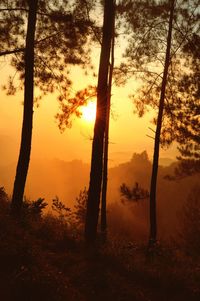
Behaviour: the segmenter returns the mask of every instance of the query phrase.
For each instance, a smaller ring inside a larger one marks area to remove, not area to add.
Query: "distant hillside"
[[[26,196],[35,199],[39,197],[44,197],[51,204],[52,200],[56,195],[69,206],[73,206],[75,199],[84,187],[88,187],[89,179],[90,166],[79,160],[74,160],[70,162],[63,161],[58,159],[52,160],[39,160],[31,163],[27,184],[26,192]],[[113,226],[115,223],[114,213],[124,224],[130,225],[130,233],[136,232],[142,234],[148,235],[148,224],[149,218],[148,201],[143,201],[139,204],[129,204],[123,205],[121,202],[120,192],[119,188],[123,182],[130,186],[137,182],[145,189],[149,189],[151,173],[151,163],[145,150],[140,154],[133,154],[131,160],[115,167],[109,169],[108,188],[108,199],[110,206],[109,213]],[[159,231],[164,235],[169,236],[178,230],[178,226],[180,211],[192,186],[196,183],[200,184],[200,180],[198,176],[189,177],[180,181],[170,181],[163,179],[166,174],[172,174],[176,163],[166,166],[160,166],[159,170],[158,191],[157,198]],[[0,186],[5,186],[6,190],[10,192],[12,188],[12,184],[14,177],[15,167],[12,165],[0,167],[1,181]]]
[[[84,163],[79,160],[75,160],[68,162],[58,159],[54,159],[52,160],[39,160],[31,161],[27,182],[26,189],[26,193],[25,193],[28,198],[35,199],[39,197],[44,197],[49,203],[57,195],[61,200],[71,206],[73,202],[81,189],[88,185],[89,177],[89,165]],[[5,186],[6,191],[11,192],[12,190],[12,184],[14,180],[15,169],[15,165],[3,166],[5,167],[0,166],[0,174],[4,176],[0,180],[0,186]]]
[[[129,232],[133,232],[136,228],[138,233],[148,235],[149,215],[148,205],[148,200],[143,201],[139,204],[131,203],[126,202],[124,206],[120,201],[120,193],[119,188],[122,183],[126,183],[130,188],[136,181],[144,188],[149,190],[151,174],[151,163],[145,150],[140,154],[133,154],[132,158],[130,161],[113,168],[109,172],[109,186],[108,190],[109,200],[113,201],[117,203],[123,223],[129,224],[131,228]],[[172,174],[177,163],[175,162],[168,166],[160,166],[159,169],[158,181],[157,198],[158,229],[160,234],[162,233],[162,237],[167,237],[171,236],[179,231],[180,211],[190,191],[195,184],[200,182],[199,175],[187,178],[177,181],[170,181],[165,179],[164,176]]]

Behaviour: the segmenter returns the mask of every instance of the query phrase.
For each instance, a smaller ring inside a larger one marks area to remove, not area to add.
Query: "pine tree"
[[[24,111],[20,151],[17,168],[13,192],[12,203],[12,209],[14,213],[19,214],[21,209],[29,163],[30,158],[32,134],[33,111],[34,97],[33,98],[34,85],[40,88],[43,95],[56,90],[60,92],[59,98],[60,102],[68,97],[68,89],[71,84],[68,74],[67,64],[78,64],[83,66],[88,60],[88,50],[84,51],[84,46],[87,42],[87,36],[90,24],[84,18],[84,11],[81,7],[81,1],[75,2],[72,8],[68,2],[62,1],[54,1],[50,6],[48,2],[42,0],[36,1],[3,1],[0,11],[3,17],[3,21],[0,28],[2,35],[2,50],[0,55],[6,55],[19,54],[11,57],[11,63],[16,69],[20,75],[21,90],[24,84]],[[16,90],[11,77],[6,88],[9,94],[14,94]],[[23,28],[27,22],[26,44],[23,43],[25,33]],[[28,13],[28,21],[25,20]],[[14,25],[10,25],[14,20]]]
[[[101,206],[101,231],[104,237],[105,240],[107,235],[107,233],[106,235],[107,227],[107,214],[106,210],[107,206],[107,192],[108,172],[108,155],[109,137],[109,133],[110,113],[111,99],[112,81],[113,77],[114,61],[114,57],[115,37],[115,17],[114,15],[113,22],[112,36],[111,49],[111,54],[109,70],[108,81],[107,101],[106,116],[106,120],[105,133],[104,140],[103,161],[103,176],[102,185]]]
[[[104,139],[106,124],[106,115],[108,86],[109,63],[110,53],[111,47],[113,26],[114,14],[114,0],[108,0],[104,2],[104,12],[103,33],[101,50],[99,68],[98,78],[97,93],[97,111],[94,129],[94,132],[92,148],[92,157],[91,162],[90,181],[88,195],[85,229],[85,238],[87,243],[94,243],[97,235],[97,230],[100,198],[102,181],[103,157],[103,151]]]
[[[187,120],[189,115],[185,114],[186,103],[183,91],[187,89],[183,79],[186,79],[188,64],[191,58],[186,59],[185,52],[185,48],[193,35],[199,31],[198,18],[198,10],[199,0],[186,2],[182,0],[178,1],[128,1],[122,2],[120,8],[121,13],[125,15],[127,22],[127,33],[129,30],[130,40],[130,44],[127,49],[125,55],[125,61],[121,64],[121,68],[118,72],[117,76],[123,82],[122,77],[125,76],[125,82],[133,76],[142,80],[144,84],[139,89],[133,98],[137,112],[141,117],[150,107],[158,111],[158,116],[153,120],[156,125],[155,136],[155,142],[150,194],[150,244],[155,244],[157,235],[156,210],[156,188],[159,157],[159,149],[161,145],[169,146],[174,140],[186,142],[186,134],[187,122],[182,123],[184,119]],[[177,6],[171,12],[172,18],[169,18],[169,7]],[[193,79],[191,88],[194,88],[195,81]],[[193,98],[193,104],[197,103],[197,99]],[[181,139],[181,127],[183,135]],[[168,38],[164,38],[168,35]]]
[[[38,0],[30,1],[29,0],[28,5],[29,10],[28,17],[25,53],[25,72],[24,95],[24,109],[22,131],[20,153],[18,161],[13,193],[12,200],[12,210],[14,214],[19,215],[22,206],[24,190],[29,163],[30,158],[32,134],[33,114],[34,90],[34,48],[35,34],[37,14],[38,4]]]
[[[163,114],[165,102],[165,93],[167,84],[168,70],[170,63],[172,34],[173,18],[175,6],[175,0],[169,1],[170,5],[170,12],[168,28],[168,32],[166,52],[164,67],[163,77],[162,81],[160,97],[159,104],[159,108],[156,129],[154,147],[153,163],[152,168],[152,172],[150,188],[150,231],[149,244],[154,245],[157,240],[157,230],[156,207],[156,194],[157,184],[158,168],[159,156],[160,140]]]

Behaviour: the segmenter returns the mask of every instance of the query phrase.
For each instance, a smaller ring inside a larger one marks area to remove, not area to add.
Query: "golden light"
[[[83,119],[88,122],[93,122],[95,121],[96,113],[96,103],[94,102],[89,102],[87,106],[82,107],[81,111],[82,113],[82,119]]]

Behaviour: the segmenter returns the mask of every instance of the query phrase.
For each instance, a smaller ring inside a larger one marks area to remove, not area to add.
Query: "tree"
[[[123,72],[125,76],[131,76],[138,73],[138,77],[145,82],[144,86],[140,89],[140,95],[135,101],[139,116],[143,116],[145,109],[145,105],[150,104],[154,107],[158,108],[158,114],[156,120],[156,126],[154,142],[154,149],[152,171],[150,189],[150,226],[149,245],[155,245],[157,238],[156,202],[157,175],[158,171],[159,153],[163,120],[163,115],[165,106],[166,88],[168,82],[169,68],[171,61],[171,48],[175,0],[163,1],[144,1],[138,2],[136,0],[137,8],[133,1],[126,1],[125,6],[120,8],[125,14],[128,21],[128,29],[132,28],[131,39],[130,44],[126,50],[125,57],[128,62],[122,63],[118,78]],[[135,14],[127,12],[127,8],[133,7],[134,6],[137,13]],[[143,27],[145,17],[147,20]],[[166,40],[162,38],[166,35]],[[159,97],[159,101],[154,99]],[[155,66],[151,66],[154,62]],[[133,47],[135,44],[135,50]],[[163,55],[165,52],[165,58]]]
[[[198,31],[194,32],[187,41],[187,42],[184,46],[184,55],[186,58],[188,70],[187,74],[184,74],[180,80],[178,85],[178,89],[181,93],[181,101],[179,105],[179,108],[175,111],[177,120],[180,120],[180,122],[176,123],[176,139],[179,144],[178,148],[180,153],[179,160],[179,165],[175,172],[175,176],[179,178],[194,174],[200,172],[200,138],[199,134],[200,130],[200,62],[199,49],[200,41],[199,28]],[[199,14],[197,14],[196,18],[199,18]]]
[[[120,192],[122,197],[125,197],[126,200],[134,202],[137,202],[141,200],[148,199],[149,197],[149,192],[145,189],[141,187],[140,186],[137,182],[134,184],[136,185],[131,188],[129,188],[124,182],[120,187]],[[124,199],[122,199],[122,202],[124,202]]]
[[[43,95],[57,91],[59,95],[59,101],[70,97],[69,92],[69,87],[71,86],[69,65],[80,65],[84,67],[89,63],[89,47],[84,47],[88,42],[88,36],[92,23],[85,19],[86,9],[81,6],[82,0],[75,1],[72,6],[67,0],[61,0],[50,1],[40,0],[38,4],[37,21],[35,44],[35,86],[39,87],[41,95],[36,97],[38,101]],[[20,83],[18,81],[16,85],[23,89],[24,71],[24,60],[25,38],[24,25],[25,25],[28,11],[26,1],[22,0],[18,1],[5,1],[5,3],[2,8],[0,6],[0,13],[3,20],[0,27],[2,34],[2,51],[0,51],[0,56],[10,54],[11,56],[11,65],[15,67],[19,75]],[[16,90],[16,88],[11,78],[8,87],[13,94]]]
[[[77,117],[81,117],[82,115],[80,108],[86,105],[92,98],[96,96],[96,87],[92,86],[89,85],[87,88],[80,90],[76,92],[74,97],[66,99],[60,103],[61,108],[61,112],[60,112],[56,114],[56,118],[58,121],[58,126],[61,132],[63,132],[66,128],[70,128],[72,126],[72,122],[71,118],[74,114]]]
[[[158,110],[158,114],[154,121],[156,125],[156,131],[152,130],[155,135],[154,154],[150,194],[150,244],[156,243],[156,234],[157,230],[156,221],[156,187],[160,146],[169,146],[174,140],[181,141],[186,141],[186,135],[180,135],[180,128],[185,129],[182,133],[186,132],[186,121],[181,126],[182,120],[187,120],[189,115],[185,114],[189,99],[195,99],[193,91],[195,81],[192,81],[191,85],[187,92],[189,97],[184,93],[187,89],[183,79],[188,78],[187,73],[189,65],[188,63],[191,59],[191,55],[186,58],[185,48],[193,35],[199,31],[198,14],[199,0],[191,1],[176,1],[176,7],[172,9],[175,5],[175,1],[126,1],[121,3],[120,9],[127,19],[127,33],[131,28],[133,33],[130,33],[130,43],[126,50],[125,57],[126,61],[121,66],[117,73],[117,77],[123,82],[122,74],[128,78],[134,75],[144,82],[133,97],[137,112],[141,117],[149,107]],[[169,18],[169,6],[171,6],[171,11],[172,18]],[[162,38],[168,35],[168,38]],[[197,98],[195,103],[198,103]],[[194,126],[192,132],[194,133]]]
[[[38,4],[38,0],[28,1],[28,5],[29,11],[28,15],[27,32],[26,38],[25,57],[25,71],[24,94],[24,109],[22,131],[20,153],[18,161],[16,174],[13,192],[12,201],[12,211],[17,215],[19,215],[23,200],[24,189],[26,180],[29,163],[30,158],[31,146],[32,133],[33,113],[34,91],[34,47],[35,35],[37,12]]]
[[[104,236],[105,240],[106,238],[107,222],[107,215],[106,211],[107,203],[107,191],[108,171],[108,156],[109,136],[109,128],[110,116],[111,96],[112,83],[114,64],[114,57],[115,37],[115,15],[113,19],[112,31],[111,52],[110,64],[109,68],[108,83],[107,100],[106,117],[106,122],[104,140],[103,161],[103,178],[102,185],[101,206],[101,231]]]
[[[94,129],[94,132],[92,148],[91,169],[90,174],[90,182],[89,186],[87,207],[85,229],[85,238],[87,243],[94,243],[97,234],[97,230],[99,210],[100,197],[102,181],[103,155],[103,150],[106,121],[107,95],[108,89],[107,91],[109,68],[109,62],[111,46],[114,14],[114,0],[108,0],[104,2],[104,10],[103,33],[101,51],[100,58],[98,78],[97,93],[97,111]]]
[[[34,84],[39,87],[44,96],[49,92],[53,93],[56,89],[60,91],[59,98],[60,102],[68,96],[68,89],[72,82],[68,78],[68,71],[65,66],[67,62],[72,65],[76,64],[80,64],[84,65],[89,60],[82,60],[88,57],[88,51],[82,49],[87,41],[88,26],[89,22],[84,20],[80,7],[81,1],[77,1],[71,9],[68,3],[68,11],[64,11],[65,1],[54,1],[51,6],[45,1],[41,0],[35,4],[30,1],[20,1],[14,2],[8,1],[3,2],[4,7],[0,9],[0,13],[4,16],[4,21],[0,29],[3,34],[2,44],[4,48],[9,50],[2,51],[0,55],[15,54],[11,59],[11,63],[20,74],[20,87],[22,90],[24,82],[24,110],[21,145],[14,186],[12,201],[12,210],[18,215],[21,209],[31,150],[33,111],[34,98],[33,96]],[[14,94],[16,89],[10,77],[7,88],[8,94]],[[25,46],[23,45],[24,31],[23,27],[26,23],[25,18],[28,12],[28,16],[26,40]],[[14,26],[9,26],[14,19]],[[11,49],[14,45],[15,49]]]
[[[79,195],[76,198],[76,202],[74,206],[74,210],[75,220],[78,225],[79,226],[83,226],[85,222],[86,212],[86,208],[88,197],[88,191],[86,187],[84,187],[84,189],[80,191]]]
[[[153,163],[152,168],[152,172],[150,188],[150,230],[149,245],[155,245],[157,238],[157,231],[156,208],[156,196],[157,182],[158,168],[159,156],[160,140],[162,124],[163,113],[164,109],[166,85],[167,85],[168,70],[170,63],[171,58],[170,57],[171,50],[172,30],[175,0],[169,1],[170,5],[170,15],[169,19],[168,32],[166,52],[162,82],[160,95],[159,106],[158,116],[157,120],[155,137],[154,148]]]
[[[115,29],[114,31],[115,24],[113,23],[112,37],[111,48],[111,54],[109,66],[108,79],[107,105],[106,114],[106,123],[104,140],[103,159],[103,176],[102,183],[101,206],[101,229],[103,234],[106,234],[107,221],[106,220],[106,200],[107,186],[108,152],[108,147],[109,141],[108,143],[109,130],[110,108],[111,91],[112,85],[112,80],[114,64],[114,41]],[[59,121],[59,127],[62,132],[66,127],[70,127],[72,123],[69,118],[72,111],[78,117],[82,116],[81,115],[80,107],[86,105],[89,100],[96,95],[96,88],[92,86],[88,86],[88,87],[82,90],[78,91],[74,97],[68,100],[67,104],[62,102],[61,107],[61,113],[58,113],[56,116]],[[97,27],[93,25],[92,29],[95,41],[97,41],[101,46],[100,35]],[[88,20],[90,20],[90,16],[88,12]],[[84,1],[87,8],[87,1]]]
[[[177,59],[177,55],[172,58],[171,70],[173,68],[173,77],[170,75],[169,85],[170,89],[167,94],[168,101],[166,105],[166,113],[168,122],[165,125],[165,132],[166,134],[164,138],[168,135],[167,139],[163,139],[163,142],[170,145],[174,140],[178,142],[178,149],[180,154],[177,158],[179,161],[178,167],[175,168],[175,174],[167,178],[178,179],[200,172],[200,140],[199,138],[200,122],[199,114],[200,110],[200,88],[199,84],[200,74],[200,67],[199,47],[200,43],[199,10],[199,0],[195,1],[189,2],[185,8],[187,12],[187,18],[183,14],[183,20],[186,24],[185,26],[179,25],[179,30],[185,38],[181,46],[181,53],[179,53],[179,62]],[[170,101],[170,93],[171,93],[173,97]]]

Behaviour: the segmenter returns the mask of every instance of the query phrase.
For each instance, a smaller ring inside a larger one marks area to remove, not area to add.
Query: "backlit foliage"
[[[181,141],[181,136],[188,135],[188,139],[196,143],[193,139],[192,131],[199,130],[199,73],[199,33],[200,29],[199,22],[199,0],[190,1],[178,0],[176,2],[173,26],[171,53],[171,62],[169,68],[165,101],[164,114],[161,140],[162,146],[169,146],[175,139],[182,144],[181,148],[184,147]],[[125,26],[130,35],[128,45],[120,68],[115,71],[117,82],[124,84],[133,77],[141,81],[141,86],[135,94],[130,96],[135,106],[135,112],[141,117],[152,108],[157,111],[163,73],[163,67],[165,56],[168,14],[169,10],[168,1],[129,1],[127,0],[119,3],[119,10],[126,21]],[[195,152],[196,144],[195,148],[191,146],[191,152]],[[156,123],[155,117],[152,123]],[[187,133],[182,132],[187,131]]]
[[[82,90],[76,92],[75,96],[71,98],[70,97],[64,100],[60,99],[60,106],[61,112],[56,114],[56,117],[60,131],[63,132],[66,128],[67,127],[71,127],[72,123],[72,118],[73,116],[80,117],[82,116],[82,112],[80,110],[81,107],[87,105],[87,104],[90,100],[96,96],[96,87],[92,86],[88,86],[88,87]]]
[[[84,189],[80,191],[79,195],[76,199],[75,205],[74,208],[75,209],[74,212],[76,222],[80,225],[83,226],[85,221],[86,213],[86,209],[88,197],[88,191],[86,187]]]
[[[125,197],[125,200],[137,202],[143,199],[148,199],[149,197],[149,192],[141,187],[140,186],[137,182],[134,184],[136,185],[131,188],[129,188],[124,182],[120,187],[120,193],[122,197]],[[122,199],[122,202],[124,202],[124,199]]]
[[[71,209],[65,205],[62,201],[61,202],[57,196],[52,200],[52,205],[51,207],[53,211],[57,213],[58,217],[62,220],[67,219],[71,216]]]
[[[84,5],[83,1],[74,1],[56,0],[52,1],[40,0],[37,16],[35,51],[35,86],[39,88],[40,92],[36,97],[34,101],[38,101],[42,96],[56,91],[59,95],[59,99],[67,99],[71,84],[70,73],[70,65],[80,65],[84,68],[90,68],[90,57],[89,34],[91,30],[91,26],[96,27],[87,17],[87,12],[89,6]],[[16,70],[19,76],[19,81],[15,80],[15,75],[9,78],[8,84],[3,88],[7,89],[8,94],[14,94],[17,89],[23,89],[24,73],[24,58],[25,36],[25,30],[27,19],[28,10],[26,1],[21,0],[17,1],[9,1],[1,1],[0,8],[0,16],[2,21],[0,26],[1,38],[1,48],[0,55],[7,54],[15,50],[15,54],[11,56],[11,64]]]

